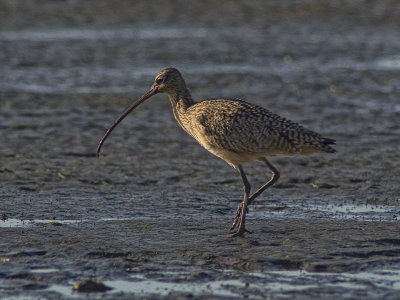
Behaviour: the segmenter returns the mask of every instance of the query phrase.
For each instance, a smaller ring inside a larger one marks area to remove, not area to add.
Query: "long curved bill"
[[[158,88],[156,87],[152,87],[151,89],[138,100],[134,103],[127,109],[116,119],[112,125],[107,131],[103,137],[100,141],[98,145],[96,155],[99,156],[102,146],[107,138],[116,126],[132,111],[138,106],[145,101],[145,100],[158,93]]]

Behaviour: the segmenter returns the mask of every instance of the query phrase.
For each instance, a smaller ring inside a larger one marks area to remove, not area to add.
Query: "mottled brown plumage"
[[[183,129],[208,151],[224,160],[239,171],[244,184],[244,200],[238,207],[231,230],[238,228],[232,236],[243,236],[245,232],[250,232],[245,229],[245,217],[248,205],[267,188],[276,182],[279,177],[279,172],[264,157],[282,154],[283,155],[323,153],[321,152],[332,153],[336,151],[329,145],[335,144],[335,140],[323,137],[319,134],[307,129],[296,123],[281,117],[264,108],[237,99],[210,99],[195,103],[192,98],[183,78],[178,70],[173,68],[167,68],[158,73],[150,90],[120,116],[109,129],[99,144],[97,153],[99,153],[106,138],[120,121],[141,103],[157,93],[166,93],[169,97],[175,118]],[[250,197],[250,185],[243,170],[242,165],[256,160],[264,162],[272,172],[272,178]]]

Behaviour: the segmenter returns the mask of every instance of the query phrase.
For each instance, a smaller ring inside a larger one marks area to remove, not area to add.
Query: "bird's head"
[[[163,93],[172,94],[176,92],[186,88],[186,86],[183,78],[181,74],[177,69],[173,68],[166,68],[159,72],[156,76],[153,84],[150,90],[156,90],[158,94],[159,93]]]
[[[145,94],[138,100],[134,103],[123,113],[120,116],[107,131],[101,140],[98,146],[97,151],[97,155],[99,155],[102,146],[108,136],[115,127],[132,111],[138,106],[146,100],[158,93],[166,93],[170,95],[173,95],[177,93],[181,90],[186,88],[183,78],[178,70],[174,68],[166,68],[159,72],[156,76],[154,82],[149,91]]]

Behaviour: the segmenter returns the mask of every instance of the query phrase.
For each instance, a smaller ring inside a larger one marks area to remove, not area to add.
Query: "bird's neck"
[[[169,97],[172,105],[173,113],[175,118],[179,124],[184,130],[190,134],[190,133],[187,128],[186,124],[188,120],[187,117],[187,112],[188,108],[194,104],[194,102],[191,96],[189,91],[185,88],[186,89],[181,89],[178,91],[174,93],[169,93]]]
[[[194,104],[193,98],[192,97],[188,89],[186,88],[185,88],[168,94],[170,101],[175,112],[176,109],[181,110],[185,110]]]

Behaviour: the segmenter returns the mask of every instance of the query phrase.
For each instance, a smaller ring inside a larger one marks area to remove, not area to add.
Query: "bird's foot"
[[[238,229],[229,236],[232,237],[244,237],[245,232],[246,233],[248,233],[252,234],[252,232],[246,229],[245,228],[245,220],[246,212],[248,211],[247,207],[245,211],[243,208],[243,203],[241,203],[238,207],[234,221],[232,226],[230,230],[237,228]]]
[[[234,220],[230,229],[231,230],[235,229],[239,225],[243,209],[243,202],[241,202],[237,208],[236,214],[234,218]],[[246,207],[246,213],[248,213],[248,207]]]
[[[231,234],[230,233],[230,237],[244,237],[244,234],[247,233],[252,234],[253,232],[248,230],[243,227],[241,228],[240,228],[235,232]]]

